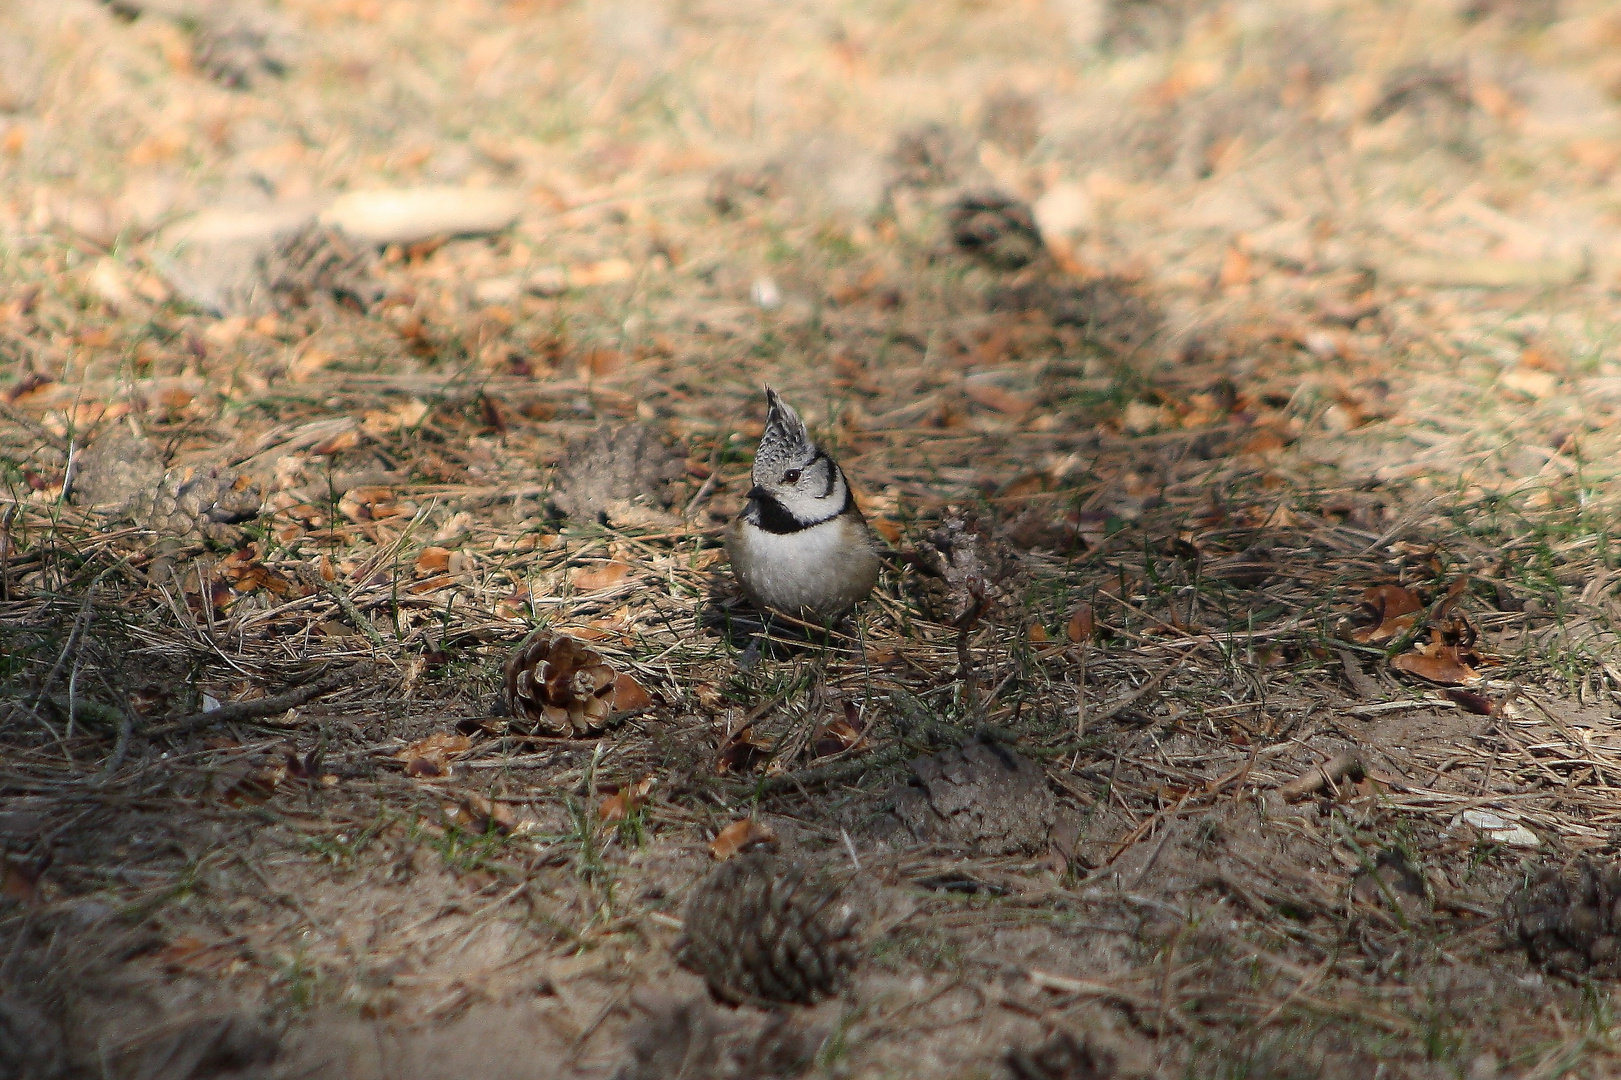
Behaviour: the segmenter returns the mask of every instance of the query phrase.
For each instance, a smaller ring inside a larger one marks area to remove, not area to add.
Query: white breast
[[[880,561],[865,527],[854,517],[840,517],[816,526],[789,534],[774,534],[739,520],[728,533],[727,547],[735,575],[756,603],[793,614],[807,613],[824,619],[841,613],[866,597],[876,582]]]

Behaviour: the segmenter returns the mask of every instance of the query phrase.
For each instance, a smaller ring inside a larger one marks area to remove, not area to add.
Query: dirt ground
[[[442,1077],[1455,1078],[1612,1076],[1621,1066],[1612,992],[1621,968],[1621,661],[1615,521],[1621,440],[1621,14],[1603,1],[1071,0],[905,4],[506,0],[7,0],[0,27],[0,1077]],[[887,554],[876,594],[834,628],[765,624],[737,595],[719,541],[744,494],[769,382],[846,468]],[[740,941],[762,926],[744,894],[700,889],[748,829],[853,920],[856,966],[815,1005],[725,1004],[682,936],[696,907]],[[502,666],[535,626],[589,645],[602,692],[514,718]],[[404,210],[376,192],[420,189]]]

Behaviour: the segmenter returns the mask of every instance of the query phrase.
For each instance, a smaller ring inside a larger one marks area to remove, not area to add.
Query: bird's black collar
[[[833,514],[815,521],[802,522],[784,507],[776,498],[759,486],[751,488],[744,514],[744,518],[767,532],[779,535],[792,534],[824,523],[848,511],[853,504],[853,495],[846,484],[846,495],[840,508]]]

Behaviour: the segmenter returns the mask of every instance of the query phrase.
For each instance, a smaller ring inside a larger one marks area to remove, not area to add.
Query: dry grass
[[[1538,866],[1616,853],[1616,387],[1613,175],[1621,154],[1613,12],[1577,1],[1391,9],[1354,0],[1284,9],[1165,3],[869,8],[509,4],[69,5],[28,1],[0,12],[0,73],[0,792],[0,1047],[29,1075],[614,1075],[632,1076],[672,1041],[753,1074],[992,1076],[1057,1030],[1115,1048],[1118,1076],[1605,1076],[1616,1064],[1610,985],[1544,977],[1502,941],[1501,902]],[[498,234],[389,247],[371,269],[381,298],[364,310],[319,294],[225,316],[203,313],[169,282],[161,225],[203,206],[251,207],[349,188],[424,182],[521,188],[525,210]],[[866,915],[867,962],[844,995],[785,1019],[713,1007],[671,957],[679,918],[721,828],[752,814],[795,856],[842,876]],[[717,537],[744,490],[764,380],[796,402],[857,483],[892,552],[878,591],[848,626],[763,639],[729,583]],[[1041,852],[1003,854],[915,842],[889,811],[909,760],[981,736],[1040,761],[1071,834]],[[498,714],[501,659],[538,623],[574,632],[654,695],[654,707],[587,741],[542,739]],[[672,437],[686,460],[667,509],[629,526],[562,520],[547,510],[554,463],[599,424],[638,421]],[[199,520],[178,494],[110,516],[78,504],[126,432],[170,478],[264,498],[252,521]],[[1027,268],[983,266],[948,243],[953,194],[995,188],[1037,202],[1051,250]],[[963,630],[929,565],[931,532],[966,515],[993,533],[991,606]],[[1391,662],[1451,647],[1478,675],[1458,694]],[[1398,586],[1421,610],[1382,636],[1372,586]]]

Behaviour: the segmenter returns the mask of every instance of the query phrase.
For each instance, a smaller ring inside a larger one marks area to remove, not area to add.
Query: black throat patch
[[[751,491],[744,513],[744,518],[767,532],[779,535],[792,534],[824,523],[846,512],[852,504],[853,497],[847,486],[843,504],[832,515],[813,521],[803,522],[796,518],[772,495],[758,488]]]

